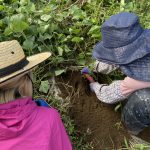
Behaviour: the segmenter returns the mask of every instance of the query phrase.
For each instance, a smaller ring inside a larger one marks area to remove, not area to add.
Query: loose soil
[[[72,119],[74,119],[75,123],[77,126],[78,130],[82,132],[87,134],[87,140],[88,142],[92,142],[94,146],[94,150],[114,150],[114,149],[118,150],[122,148],[125,144],[124,143],[125,138],[129,140],[130,137],[126,130],[121,122],[121,116],[119,111],[115,112],[114,108],[115,109],[116,105],[108,105],[101,102],[96,98],[95,94],[87,94],[86,89],[87,86],[83,80],[80,73],[78,72],[69,72],[65,74],[58,80],[58,81],[61,90],[64,98],[68,96],[71,100],[71,104],[70,113],[69,113]],[[143,135],[146,136],[147,138],[147,135]]]

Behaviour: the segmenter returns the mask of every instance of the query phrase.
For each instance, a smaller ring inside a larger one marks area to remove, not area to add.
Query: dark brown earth
[[[143,130],[138,136],[139,137],[144,140],[150,143],[150,128],[147,128]]]
[[[80,73],[76,72],[70,72],[65,74],[59,79],[58,83],[62,83],[60,84],[59,84],[64,97],[69,96],[71,99],[71,104],[70,115],[72,119],[74,119],[75,123],[77,126],[78,130],[82,132],[83,133],[87,133],[87,138],[88,142],[92,142],[94,146],[94,150],[102,150],[106,149],[108,150],[117,149],[117,150],[122,148],[123,147],[125,138],[129,140],[130,137],[126,130],[121,122],[121,114],[118,110],[116,113],[114,109],[115,109],[116,105],[109,105],[102,103],[98,100],[94,94],[87,95],[86,91],[87,91],[85,87],[87,87],[83,81],[83,78],[82,78]]]

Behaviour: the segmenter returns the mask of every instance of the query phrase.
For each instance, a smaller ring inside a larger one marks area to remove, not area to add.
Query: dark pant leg
[[[124,107],[122,113],[122,119],[126,127],[133,133],[137,134],[145,128],[150,126],[150,88],[145,89],[139,90],[130,95],[130,96],[127,101],[127,102]]]

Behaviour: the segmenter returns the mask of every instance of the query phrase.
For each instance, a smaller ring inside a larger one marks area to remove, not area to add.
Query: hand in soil
[[[84,80],[85,89],[85,93],[88,95],[92,94],[91,93],[90,83],[91,83],[95,82],[93,78],[93,76],[92,78],[89,74],[90,72],[88,68],[86,67],[85,67],[81,70],[81,74],[82,74],[84,78],[83,82]]]
[[[92,77],[88,74],[84,74],[84,77],[91,83],[95,82],[93,78],[94,77]]]
[[[81,74],[91,83],[95,82],[93,78],[94,77],[92,77],[89,75],[90,73],[89,69],[86,67],[85,67],[81,70]]]
[[[83,79],[84,89],[85,87],[85,92],[88,96],[91,95],[90,83],[89,80],[86,80],[88,79],[84,77]]]

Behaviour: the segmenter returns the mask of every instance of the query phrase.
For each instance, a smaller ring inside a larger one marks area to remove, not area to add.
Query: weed
[[[116,123],[115,124],[114,126],[118,129],[116,130],[118,130],[122,129],[123,125],[122,127],[122,122],[121,121]]]

